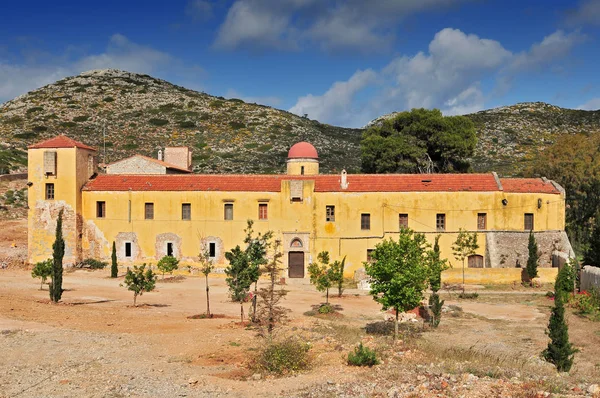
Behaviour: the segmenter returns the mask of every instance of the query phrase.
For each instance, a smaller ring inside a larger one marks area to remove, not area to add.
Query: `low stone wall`
[[[465,268],[465,284],[504,284],[521,283],[522,279],[522,268]],[[462,283],[463,279],[462,268],[454,268],[442,272],[442,282],[445,283],[457,284]],[[542,283],[554,283],[559,268],[538,268],[538,273]]]
[[[13,181],[22,179],[26,179],[28,175],[27,173],[15,173],[13,174],[4,174],[0,175],[0,181]]]
[[[580,290],[583,291],[590,290],[593,288],[600,289],[600,267],[584,266],[581,272],[581,281]]]

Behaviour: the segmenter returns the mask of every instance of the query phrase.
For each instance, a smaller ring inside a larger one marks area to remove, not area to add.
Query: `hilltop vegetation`
[[[83,142],[103,149],[103,131],[106,132],[106,159],[109,163],[137,152],[154,157],[160,147],[186,145],[192,147],[194,171],[206,173],[273,173],[283,171],[288,148],[299,140],[307,140],[315,145],[322,159],[322,169],[326,172],[337,172],[344,168],[353,171],[359,171],[359,158],[348,154],[357,154],[360,137],[360,130],[335,127],[262,105],[250,104],[238,99],[226,99],[187,89],[149,76],[114,70],[101,70],[82,73],[78,76],[66,78],[19,97],[0,106],[0,136],[5,148],[0,147],[0,168],[17,168],[25,164],[24,150],[27,145],[62,133]],[[100,159],[104,160],[102,149]]]
[[[193,148],[194,171],[204,173],[278,173],[284,170],[287,151],[293,143],[303,139],[313,143],[319,151],[322,172],[338,172],[344,167],[350,172],[360,171],[360,140],[363,129],[349,129],[324,124],[280,110],[235,99],[226,99],[187,89],[150,76],[114,70],[98,70],[63,79],[14,99],[0,106],[0,173],[26,167],[26,146],[61,133],[103,149],[102,131],[106,131],[106,161],[111,162],[136,153],[155,157],[158,149],[165,146],[187,145]],[[465,115],[474,122],[478,140],[473,157],[469,159],[474,171],[483,172],[493,170],[504,176],[523,175],[536,156],[562,136],[578,133],[586,135],[600,131],[600,111],[584,111],[565,109],[542,103],[523,103]],[[375,120],[371,124],[381,124],[385,116]]]

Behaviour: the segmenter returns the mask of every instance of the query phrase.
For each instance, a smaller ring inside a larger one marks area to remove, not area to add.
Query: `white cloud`
[[[234,98],[241,99],[248,103],[253,103],[267,105],[275,107],[280,105],[282,101],[281,98],[274,96],[246,96],[234,89],[229,89],[223,97],[230,98]]]
[[[213,2],[206,0],[190,0],[187,5],[185,10],[186,14],[196,20],[202,21],[206,21],[210,19],[214,16],[213,11]]]
[[[577,107],[577,109],[584,110],[600,110],[600,97],[596,97],[598,98],[593,98],[588,101],[585,103]]]
[[[545,66],[549,63],[562,58],[568,54],[576,44],[581,43],[586,37],[578,32],[566,34],[561,29],[547,36],[539,43],[534,43],[528,51],[516,54],[508,69],[512,71],[520,71],[536,69]]]
[[[355,109],[354,99],[357,94],[367,87],[373,84],[377,78],[377,73],[370,69],[362,71],[358,71],[347,81],[334,83],[329,90],[320,96],[315,96],[310,94],[299,98],[297,102],[290,110],[290,112],[300,115],[308,114],[308,118],[329,122],[327,123],[346,125],[356,125],[361,122],[364,117],[359,110]]]
[[[579,3],[578,7],[571,11],[567,13],[566,21],[570,26],[595,25],[600,25],[600,0],[584,0]]]
[[[214,47],[226,49],[246,48],[255,49],[271,48],[292,50],[300,48],[304,44],[315,45],[327,51],[356,50],[367,52],[379,51],[389,49],[394,40],[398,23],[405,17],[420,12],[440,9],[471,0],[384,0],[368,2],[361,0],[280,0],[276,2],[268,0],[237,0],[230,8],[217,36]]]
[[[126,37],[120,34],[114,34],[110,39],[104,52],[83,56],[73,59],[68,57],[69,48],[62,55],[49,59],[44,58],[45,63],[41,64],[31,60],[26,60],[20,63],[9,63],[0,61],[0,103],[55,81],[71,75],[75,75],[87,70],[115,68],[133,72],[151,74],[173,74],[183,79],[201,76],[204,71],[197,66],[186,66],[179,60],[164,52],[132,42]]]

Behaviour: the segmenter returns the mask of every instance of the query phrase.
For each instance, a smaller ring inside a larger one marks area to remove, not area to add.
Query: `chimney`
[[[163,154],[162,150],[159,149],[158,152],[158,160],[162,161],[163,159]]]
[[[348,185],[347,178],[347,173],[345,169],[343,169],[341,175],[341,189],[347,189],[349,184]]]
[[[164,154],[164,160],[165,162],[186,170],[191,170],[192,153],[189,147],[166,147]]]

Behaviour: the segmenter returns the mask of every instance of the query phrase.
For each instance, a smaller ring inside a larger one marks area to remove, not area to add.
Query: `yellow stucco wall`
[[[465,268],[465,284],[504,284],[521,283],[523,269],[519,268],[487,268],[481,269],[469,268]],[[462,284],[463,278],[463,269],[461,267],[447,270],[442,273],[442,283]],[[558,268],[538,268],[538,276],[541,283],[554,283],[558,272]]]

